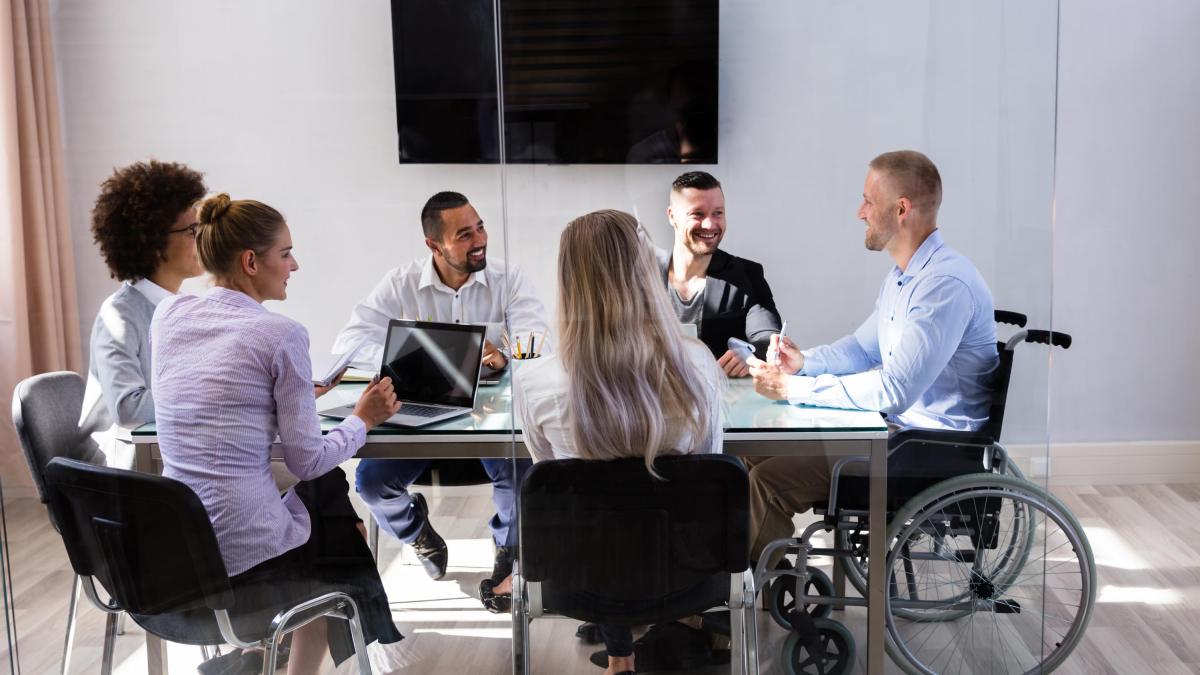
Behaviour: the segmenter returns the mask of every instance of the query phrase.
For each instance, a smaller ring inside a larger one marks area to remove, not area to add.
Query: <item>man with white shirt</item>
[[[506,321],[514,339],[537,333],[540,343],[546,346],[544,308],[517,267],[494,261],[489,264],[486,256],[488,237],[482,219],[464,195],[454,192],[441,192],[431,197],[422,210],[421,223],[430,254],[388,272],[371,293],[353,309],[349,323],[339,332],[332,351],[344,352],[363,342],[354,365],[371,370],[380,366],[387,325],[393,318],[487,325],[483,363],[494,368],[503,368],[508,359],[498,345]],[[430,576],[436,579],[444,575],[448,561],[446,544],[429,523],[425,500],[408,494],[408,488],[426,469],[433,460],[367,459],[360,461],[357,473],[357,489],[384,531],[412,545]],[[481,459],[493,483],[493,498],[497,511],[490,522],[496,549],[496,573],[501,580],[511,572],[511,561],[516,541],[516,483],[529,460]]]
[[[858,217],[866,223],[865,243],[867,250],[886,251],[896,264],[883,281],[873,312],[855,332],[829,344],[801,351],[789,339],[772,335],[768,363],[751,357],[750,362],[757,392],[771,399],[785,399],[794,404],[879,411],[895,426],[974,431],[987,422],[994,373],[998,365],[993,300],[986,282],[969,259],[946,245],[936,222],[942,194],[939,171],[926,155],[913,151],[896,151],[877,156],[870,164]],[[793,536],[792,514],[804,512],[829,492],[830,462],[824,457],[776,457],[750,462],[752,555],[754,559],[771,540]]]

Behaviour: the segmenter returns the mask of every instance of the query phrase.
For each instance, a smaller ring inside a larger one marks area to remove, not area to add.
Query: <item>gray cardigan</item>
[[[100,308],[91,332],[89,373],[84,412],[86,429],[99,430],[113,426],[129,429],[154,420],[154,406],[150,388],[151,367],[150,362],[149,329],[155,306],[141,291],[126,283],[104,301]]]

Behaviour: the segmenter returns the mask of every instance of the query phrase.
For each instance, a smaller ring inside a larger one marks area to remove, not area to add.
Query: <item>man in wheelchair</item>
[[[992,377],[999,363],[992,295],[985,281],[970,260],[945,244],[936,217],[942,194],[939,171],[930,159],[917,151],[886,152],[870,162],[858,217],[866,223],[865,243],[867,250],[886,251],[896,264],[883,281],[872,313],[855,332],[829,344],[802,351],[789,339],[773,335],[768,360],[750,359],[756,390],[771,399],[829,407],[879,411],[896,427],[974,431],[986,424],[992,396]],[[767,543],[794,535],[792,516],[807,510],[829,493],[832,460],[824,457],[773,457],[750,462],[752,558],[757,559]]]

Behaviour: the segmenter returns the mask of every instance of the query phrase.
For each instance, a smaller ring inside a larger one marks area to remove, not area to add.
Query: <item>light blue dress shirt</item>
[[[986,421],[991,400],[991,383],[998,364],[993,298],[981,275],[967,258],[945,244],[937,229],[920,246],[904,271],[895,266],[884,280],[873,312],[855,332],[833,343],[804,351],[805,365],[789,382],[788,398],[791,403],[884,412],[890,421],[904,427],[977,431]]]

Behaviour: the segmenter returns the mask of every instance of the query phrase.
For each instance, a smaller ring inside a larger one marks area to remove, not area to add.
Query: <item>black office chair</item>
[[[551,614],[597,623],[641,625],[679,619],[728,603],[731,613],[734,672],[757,673],[753,576],[748,567],[748,481],[745,469],[737,459],[720,455],[661,456],[654,465],[662,480],[650,476],[642,459],[606,461],[562,460],[536,463],[524,478],[519,499],[521,552],[513,572],[514,673],[525,675],[529,672],[529,620]]]
[[[111,613],[126,611],[146,630],[168,641],[197,645],[231,644],[246,649],[264,649],[264,672],[274,674],[278,647],[283,636],[321,617],[330,616],[348,620],[360,672],[370,673],[357,605],[351,597],[338,591],[310,598],[297,598],[293,605],[277,607],[274,617],[230,616],[234,597],[210,520],[199,498],[183,483],[163,477],[97,466],[69,459],[55,458],[46,466],[45,481],[49,509],[62,534],[73,570],[81,578],[86,595],[100,610]],[[112,599],[101,601],[94,581],[99,580]]]
[[[39,374],[22,380],[14,389],[12,400],[12,417],[14,428],[40,501],[47,504],[44,471],[46,466],[54,457],[66,457],[101,464],[105,463],[105,455],[89,434],[97,429],[80,428],[79,424],[86,386],[78,373],[67,371]],[[80,580],[76,578],[70,597],[60,672],[65,675],[69,669],[72,652],[78,600],[81,592]],[[103,651],[103,663],[111,663],[114,636],[120,631],[117,616],[110,616],[107,623]]]

